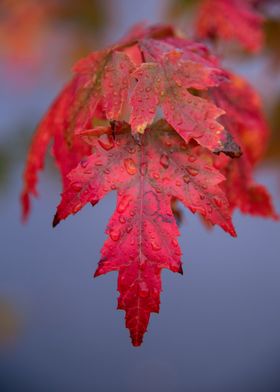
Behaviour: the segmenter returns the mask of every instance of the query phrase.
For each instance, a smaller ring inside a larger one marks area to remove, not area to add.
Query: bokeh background
[[[280,388],[280,223],[235,214],[234,219],[239,238],[233,239],[217,228],[210,232],[203,227],[197,218],[185,210],[180,241],[183,252],[184,276],[165,271],[163,275],[163,287],[161,313],[153,316],[142,347],[133,349],[124,325],[124,314],[116,309],[116,273],[96,279],[92,278],[105,237],[104,230],[115,205],[115,194],[109,195],[94,208],[88,207],[53,230],[51,223],[60,192],[59,178],[51,161],[47,162],[45,172],[41,175],[40,198],[34,205],[31,218],[27,225],[21,225],[19,199],[24,161],[31,136],[40,118],[63,84],[71,75],[71,64],[78,58],[117,39],[134,23],[141,21],[155,22],[172,21],[186,32],[191,31],[197,1],[177,0],[45,0],[0,0],[0,280],[0,392],[77,392],[139,391],[206,392],[278,392]],[[265,161],[256,174],[256,179],[268,187],[274,198],[276,209],[280,212],[280,45],[280,11],[276,1],[266,17],[267,46],[260,55],[249,56],[226,45],[222,48],[227,66],[248,78],[261,94],[272,131],[272,139]]]

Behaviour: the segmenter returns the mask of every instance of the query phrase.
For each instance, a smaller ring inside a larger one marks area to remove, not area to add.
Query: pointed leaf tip
[[[30,212],[30,198],[28,193],[24,192],[23,191],[20,197],[21,205],[21,215],[22,223],[26,223],[28,219]]]
[[[132,338],[132,343],[133,347],[140,347],[141,346],[143,341],[142,342],[142,338],[141,340],[133,339]]]
[[[54,216],[52,224],[53,229],[54,228],[60,223],[60,220],[57,212]]]
[[[179,274],[183,275],[184,274],[182,266],[182,264],[180,264],[178,271]]]

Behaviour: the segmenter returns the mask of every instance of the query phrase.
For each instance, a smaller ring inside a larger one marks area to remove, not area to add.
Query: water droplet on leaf
[[[187,167],[186,169],[188,173],[192,176],[196,176],[200,173],[199,172],[196,168],[192,167]]]
[[[120,215],[119,218],[119,222],[123,224],[127,221],[126,220],[124,216],[122,215]]]
[[[222,202],[221,199],[215,198],[214,197],[214,201],[217,207],[221,207],[222,206]]]
[[[161,166],[165,168],[166,170],[169,166],[169,158],[166,154],[162,154],[160,158],[160,162]]]
[[[147,282],[139,282],[138,287],[139,285],[139,296],[143,298],[147,297],[149,294],[149,289],[146,283]]]
[[[130,223],[128,226],[127,224],[126,231],[128,233],[130,233],[132,231],[133,227]]]
[[[128,158],[124,160],[124,165],[126,170],[128,174],[133,175],[137,172],[137,170],[134,160],[130,158]]]
[[[114,146],[114,140],[112,136],[107,134],[103,134],[98,138],[98,142],[102,148],[106,150],[107,151],[113,148]]]
[[[151,246],[154,251],[158,251],[162,248],[161,247],[157,242],[153,240],[152,242],[151,240]]]
[[[191,155],[188,157],[188,161],[192,163],[196,161],[197,159],[197,157],[193,155]]]
[[[142,176],[146,175],[148,167],[148,165],[145,161],[145,163],[142,163],[140,166],[140,173]]]
[[[110,237],[113,241],[118,241],[120,237],[120,231],[118,229],[114,228],[112,228],[109,233]]]
[[[88,160],[85,159],[81,161],[81,166],[82,168],[86,168],[88,165]]]
[[[123,196],[119,203],[118,202],[117,211],[120,213],[122,213],[127,209],[130,202],[130,198],[127,196]]]
[[[79,192],[82,188],[82,183],[80,182],[75,182],[71,184],[71,188],[76,192]]]
[[[73,208],[73,210],[72,210],[74,214],[76,213],[81,209],[82,205],[83,204],[80,203],[76,204]]]

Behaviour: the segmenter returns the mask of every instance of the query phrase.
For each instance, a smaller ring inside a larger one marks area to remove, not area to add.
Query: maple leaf
[[[51,141],[54,140],[53,152],[55,160],[59,168],[62,177],[63,183],[67,182],[66,174],[81,160],[83,156],[87,155],[90,151],[89,147],[79,138],[73,135],[71,146],[66,142],[65,131],[68,127],[71,117],[72,104],[74,91],[78,88],[79,83],[79,79],[73,79],[62,91],[52,105],[47,113],[42,120],[35,133],[29,150],[26,165],[23,176],[24,180],[23,190],[21,195],[22,205],[22,213],[24,221],[27,218],[30,211],[30,196],[38,196],[36,185],[38,180],[38,172],[43,169],[46,152]]]
[[[230,155],[239,156],[239,149],[229,138],[230,136],[216,120],[223,112],[212,103],[189,92],[188,88],[199,90],[218,85],[226,77],[226,73],[219,68],[218,62],[203,45],[176,37],[172,27],[161,25],[147,28],[141,27],[136,28],[116,44],[109,48],[99,52],[95,52],[78,62],[74,67],[75,76],[62,91],[37,129],[31,145],[24,174],[24,188],[22,194],[23,215],[26,219],[30,209],[30,195],[37,196],[36,186],[38,171],[42,169],[48,145],[54,139],[53,154],[62,176],[63,183],[67,182],[66,175],[89,150],[74,134],[74,130],[90,128],[93,121],[97,119],[112,121],[126,119],[125,114],[131,102],[132,112],[129,118],[133,128],[143,131],[145,124],[151,123],[155,115],[156,108],[152,107],[145,110],[150,101],[158,103],[158,96],[149,94],[149,99],[139,91],[142,80],[135,81],[141,72],[141,67],[168,70],[170,78],[175,76],[181,69],[181,73],[174,79],[177,84],[171,83],[165,86],[163,107],[168,121],[187,142],[193,137],[200,143],[217,152],[223,151]],[[172,109],[175,105],[181,108],[187,117],[183,118],[179,112],[172,113]],[[141,51],[155,62],[142,63]],[[173,93],[173,101],[168,101],[167,94]],[[156,80],[152,90],[157,90],[158,84]],[[179,83],[185,84],[179,89]],[[164,63],[170,60],[170,65]],[[141,106],[141,115],[138,113]]]
[[[93,117],[98,105],[103,103],[107,120],[117,120],[121,119],[122,107],[127,99],[130,76],[130,73],[134,70],[134,66],[127,54],[122,52],[109,49],[107,50],[95,53],[86,58],[81,60],[75,65],[74,70],[78,75],[82,75],[84,78],[83,86],[79,89],[75,98],[75,107],[72,113],[72,117],[71,130],[84,129],[85,124]]]
[[[263,18],[254,8],[252,2],[249,0],[206,0],[202,3],[197,22],[197,33],[200,38],[219,38],[225,40],[236,40],[247,50],[251,52],[255,52],[261,49],[264,40],[262,28],[263,24]]]
[[[76,96],[71,129],[83,129],[84,124],[92,117],[97,104],[102,101],[107,120],[126,120],[131,124],[133,133],[143,133],[146,127],[152,123],[155,117],[158,106],[162,106],[164,117],[187,142],[192,138],[196,140],[202,145],[217,153],[223,152],[238,156],[240,149],[230,140],[230,136],[220,123],[216,121],[224,112],[212,103],[203,98],[193,94],[190,89],[201,91],[217,85],[227,77],[226,73],[218,67],[213,58],[207,59],[207,51],[202,52],[202,46],[190,45],[187,40],[183,46],[182,40],[166,38],[156,39],[147,37],[138,39],[138,41],[114,46],[102,52],[97,52],[78,62],[74,69],[77,74],[85,77],[84,86],[78,92]],[[131,113],[128,120],[125,116],[125,106],[128,110],[131,103]],[[143,56],[141,63],[136,57],[136,50]],[[132,59],[130,58],[132,46],[134,50]],[[230,144],[231,149],[227,150]]]
[[[156,45],[152,40],[140,41],[140,46],[145,56],[154,58],[158,62],[150,62],[142,64],[135,72],[134,75],[138,81],[133,93],[131,100],[132,107],[131,122],[132,129],[138,132],[143,133],[147,125],[151,124],[155,116],[157,106],[160,102],[166,120],[167,120],[187,142],[192,138],[196,140],[204,146],[212,150],[216,150],[220,148],[221,133],[223,130],[223,126],[215,121],[224,112],[212,104],[201,98],[191,94],[188,89],[193,88],[198,90],[217,85],[220,81],[223,72],[218,69],[214,69],[192,61],[184,60],[182,53],[172,48],[161,56],[150,55]],[[145,91],[147,95],[143,97]]]
[[[225,186],[226,193],[231,206],[234,208],[238,207],[243,213],[265,217],[269,217],[278,221],[278,216],[273,205],[270,195],[264,186],[254,183],[252,172],[252,167],[249,162],[245,157],[241,157],[237,162],[229,162],[226,169],[226,175],[227,179]]]
[[[237,160],[229,160],[226,156],[217,158],[219,169],[223,168],[226,179],[225,186],[226,192],[232,208],[238,207],[244,213],[277,219],[278,216],[272,203],[271,197],[265,187],[255,183],[253,179],[253,170],[264,155],[266,149],[269,136],[268,127],[261,106],[261,101],[259,96],[250,84],[240,77],[234,74],[229,74],[230,79],[230,83],[224,82],[217,88],[212,89],[210,93],[218,106],[224,109],[226,113],[221,120],[227,129],[242,148],[243,155]]]
[[[95,276],[115,270],[119,271],[118,289],[120,293],[118,308],[126,310],[126,326],[129,328],[133,344],[140,345],[149,320],[150,313],[159,311],[159,297],[161,288],[160,275],[161,268],[167,268],[175,272],[181,272],[181,253],[177,240],[179,234],[171,208],[171,198],[175,197],[193,212],[198,212],[213,224],[217,224],[235,237],[235,231],[231,222],[227,200],[219,185],[225,178],[213,167],[213,157],[204,149],[195,143],[187,144],[171,128],[161,121],[148,130],[141,138],[141,145],[137,144],[131,134],[130,128],[125,124],[113,133],[109,127],[83,131],[81,135],[92,147],[92,154],[68,174],[69,183],[62,195],[62,199],[54,219],[54,225],[71,214],[75,214],[87,203],[95,204],[109,192],[113,190],[117,191],[118,197],[116,210],[107,228],[108,237],[101,252],[102,256]]]
[[[232,236],[236,235],[230,218],[236,206],[245,212],[267,216],[275,215],[267,190],[253,182],[253,169],[264,153],[263,146],[267,138],[267,130],[258,101],[252,90],[233,75],[221,68],[218,61],[204,45],[177,36],[171,26],[154,26],[145,29],[139,26],[112,47],[93,53],[75,65],[73,78],[60,94],[38,127],[31,145],[24,174],[22,201],[24,218],[28,214],[31,195],[36,195],[38,171],[42,169],[48,145],[53,141],[52,152],[62,177],[63,187],[62,198],[53,221],[53,227],[71,214],[77,213],[87,203],[94,205],[109,192],[117,191],[117,207],[107,227],[108,237],[101,251],[101,258],[95,276],[112,271],[119,271],[118,289],[120,293],[118,307],[126,311],[126,321],[134,346],[140,345],[148,324],[151,312],[159,312],[161,284],[160,274],[163,267],[182,274],[181,253],[177,239],[179,233],[174,215],[174,201],[180,201],[193,212],[197,212],[208,225],[218,225]],[[240,159],[240,149],[235,140],[242,147],[243,155]]]

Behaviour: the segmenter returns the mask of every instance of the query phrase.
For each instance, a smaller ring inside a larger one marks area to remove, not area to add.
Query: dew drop
[[[132,231],[133,227],[130,223],[128,226],[127,224],[126,231],[128,233],[130,233]]]
[[[158,251],[162,248],[161,247],[157,242],[153,240],[152,242],[151,240],[151,246],[154,251]]]
[[[136,151],[135,147],[131,146],[130,145],[127,149],[128,152],[132,154],[134,154]]]
[[[214,201],[217,207],[221,207],[222,206],[222,202],[221,199],[215,198],[214,197]]]
[[[166,154],[162,154],[160,158],[160,162],[161,166],[165,168],[166,170],[169,166],[169,158]]]
[[[85,169],[83,173],[86,175],[88,175],[92,174],[92,169],[91,168],[87,168],[86,171]]]
[[[120,237],[120,231],[118,229],[114,228],[112,229],[111,229],[109,233],[110,237],[113,241],[118,241]]]
[[[190,182],[191,181],[189,176],[185,175],[184,175],[183,179],[186,184],[189,184]]]
[[[111,135],[103,134],[98,138],[98,142],[103,149],[107,151],[113,148],[114,146],[114,140],[112,136]]]
[[[166,147],[169,147],[167,148],[171,147],[172,143],[168,140],[166,140],[165,143]]]
[[[160,176],[159,173],[155,172],[153,174],[153,178],[155,179],[159,179]]]
[[[73,208],[73,210],[72,210],[74,214],[76,213],[81,209],[82,205],[83,204],[80,203],[76,204]]]
[[[139,285],[139,296],[143,298],[146,298],[149,294],[149,289],[146,283],[147,282],[139,282],[138,287]]]
[[[82,183],[80,182],[75,182],[71,184],[71,188],[76,192],[77,192],[81,191],[82,187]]]
[[[196,161],[197,159],[197,157],[193,155],[191,155],[188,157],[188,161],[192,163]]]
[[[81,167],[85,169],[88,165],[88,160],[85,159],[81,161]]]
[[[117,209],[117,210],[119,213],[123,213],[128,207],[130,202],[130,198],[127,196],[126,196],[122,197],[122,198],[118,204]]]
[[[206,211],[204,207],[202,207],[199,212],[200,212],[201,215],[205,217],[206,215]]]
[[[140,174],[143,176],[145,176],[147,172],[148,166],[149,165],[145,162],[146,163],[142,163],[140,166]]]
[[[122,224],[124,224],[126,221],[125,217],[122,215],[120,215],[119,218],[119,222]]]
[[[124,160],[124,165],[126,170],[128,174],[133,175],[137,172],[137,170],[134,160],[130,158],[128,158]]]
[[[200,173],[199,172],[196,168],[192,167],[187,167],[186,169],[188,173],[192,176],[196,176]]]

